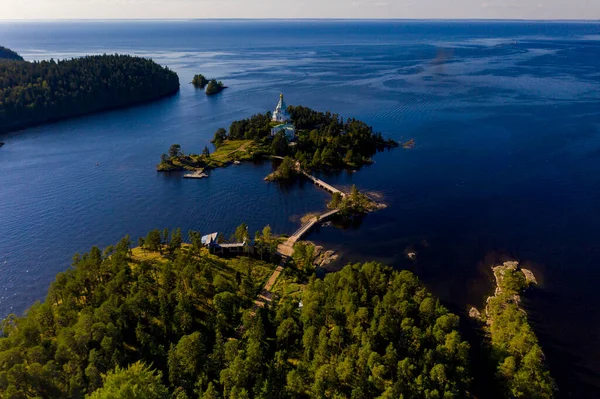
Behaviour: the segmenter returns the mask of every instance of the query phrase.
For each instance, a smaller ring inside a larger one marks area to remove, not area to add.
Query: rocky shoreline
[[[504,293],[503,286],[505,275],[510,274],[518,273],[518,275],[522,275],[524,283],[517,287],[516,293],[510,290],[509,301],[516,304],[519,308],[520,311],[525,312],[519,305],[521,300],[520,293],[532,285],[537,285],[537,279],[531,270],[519,267],[519,262],[513,261],[505,262],[501,265],[492,267],[492,269],[496,283],[496,287],[494,291],[494,295],[490,296],[486,299],[486,305],[484,309],[485,318],[482,314],[476,307],[471,307],[469,310],[469,315],[471,318],[478,319],[485,322],[487,325],[491,325],[493,322],[489,309],[490,302],[501,297]]]
[[[334,251],[330,250],[326,250],[321,246],[315,246],[315,266],[320,267],[324,267],[339,259],[340,256]]]
[[[489,310],[489,304],[494,298],[498,298],[504,294],[507,289],[503,289],[505,277],[510,274],[515,273],[521,273],[525,281],[525,285],[521,284],[515,291],[511,290],[508,292],[510,300],[517,305],[520,311],[525,312],[520,306],[521,298],[519,293],[523,291],[533,284],[538,284],[531,270],[519,268],[519,263],[515,261],[511,261],[492,268],[496,282],[496,289],[493,297],[487,297],[485,312],[487,321],[485,322],[488,324],[494,323]]]

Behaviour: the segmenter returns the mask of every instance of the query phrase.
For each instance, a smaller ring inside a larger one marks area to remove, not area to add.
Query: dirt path
[[[260,307],[264,307],[272,302],[272,294],[271,290],[275,284],[281,273],[282,273],[284,264],[283,263],[277,267],[265,285],[255,301],[255,306]]]
[[[252,142],[248,142],[244,144],[243,145],[227,154],[226,157],[230,157],[233,154],[239,151],[246,151],[246,149],[251,143]]]

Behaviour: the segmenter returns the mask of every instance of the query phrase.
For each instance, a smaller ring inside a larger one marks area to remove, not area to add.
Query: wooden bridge
[[[272,299],[272,294],[271,290],[277,280],[282,272],[289,258],[293,255],[295,243],[309,233],[312,228],[318,223],[325,222],[340,211],[336,209],[314,217],[310,221],[303,225],[291,236],[283,243],[278,245],[277,252],[282,258],[280,264],[273,273],[265,285],[263,289],[255,301],[255,311],[260,307],[264,307],[271,303]],[[299,163],[296,160],[296,169],[303,175],[310,180],[316,185],[324,189],[332,194],[339,193],[344,197],[346,193],[302,170]],[[275,156],[271,156],[271,158],[283,160],[283,157]]]
[[[306,177],[310,180],[316,185],[324,189],[332,194],[336,193],[340,193],[343,197],[346,196],[346,193],[327,183],[319,179],[307,172],[301,169],[299,161],[295,161],[295,166],[297,171]],[[270,158],[273,159],[283,160],[285,158],[280,156],[271,155]]]
[[[300,170],[301,173],[310,180],[316,185],[324,189],[332,194],[338,193],[342,195],[343,198],[346,194],[340,190],[333,186],[321,180],[302,170]]]
[[[336,209],[313,218],[307,223],[302,226],[291,236],[287,239],[285,243],[278,245],[278,252],[281,256],[286,257],[291,257],[294,251],[293,248],[294,244],[303,237],[318,223],[326,221],[339,212],[340,210]]]
[[[278,246],[277,251],[281,258],[281,262],[269,279],[255,301],[254,312],[251,314],[256,315],[256,310],[260,307],[268,306],[273,299],[272,289],[283,270],[287,262],[294,252],[294,244],[305,236],[318,223],[325,222],[339,212],[339,208],[314,217],[310,221],[303,225],[291,236],[283,243]],[[332,194],[339,193],[344,198],[347,194],[333,186],[319,179],[305,171],[300,167],[300,163],[296,161],[296,170],[310,180],[316,185],[324,189]],[[237,333],[240,338],[243,331],[243,326],[239,326]],[[272,159],[278,159],[282,160],[285,158],[278,156],[271,156]]]
[[[286,241],[286,242],[279,245],[277,251],[281,258],[281,262],[270,277],[255,301],[254,309],[252,314],[255,315],[258,308],[270,305],[273,299],[272,289],[294,251],[293,245],[304,236],[318,223],[326,221],[339,212],[340,210],[336,209],[320,215],[313,218],[307,223],[302,226],[291,236]],[[238,327],[238,336],[241,336],[243,326]]]

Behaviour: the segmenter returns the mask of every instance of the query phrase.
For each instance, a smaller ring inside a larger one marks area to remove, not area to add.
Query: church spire
[[[283,99],[283,93],[280,93],[280,99],[274,112],[272,120],[276,122],[279,122],[284,123],[291,119],[291,118],[287,110],[287,107]]]

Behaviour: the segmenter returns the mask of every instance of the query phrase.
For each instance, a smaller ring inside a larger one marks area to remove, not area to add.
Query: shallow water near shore
[[[32,60],[118,52],[150,57],[178,72],[183,87],[178,95],[150,104],[39,127],[0,137],[7,144],[0,149],[0,317],[24,311],[33,301],[43,299],[55,274],[67,268],[74,253],[112,244],[128,233],[135,240],[152,229],[166,227],[230,233],[243,221],[254,231],[269,223],[277,233],[292,233],[303,214],[322,211],[330,195],[303,180],[287,187],[262,181],[272,169],[270,162],[240,165],[212,171],[208,180],[184,180],[181,173],[161,174],[154,171],[161,154],[176,142],[187,152],[201,152],[219,126],[227,127],[231,121],[274,108],[281,91],[288,102],[363,120],[397,141],[415,138],[415,149],[396,149],[376,155],[374,164],[355,173],[320,174],[327,183],[348,188],[352,185],[381,194],[388,208],[366,216],[359,225],[343,230],[322,226],[308,239],[342,254],[342,262],[376,260],[412,271],[454,311],[466,312],[468,304],[480,307],[494,285],[490,266],[511,258],[534,271],[540,284],[523,298],[563,397],[600,397],[600,297],[598,293],[600,248],[600,74],[596,68],[600,58],[600,24],[577,23],[368,22],[184,21],[172,22],[0,23],[1,44]],[[196,72],[222,80],[230,87],[219,95],[208,97],[188,84]],[[418,253],[415,261],[406,257],[407,248]]]

